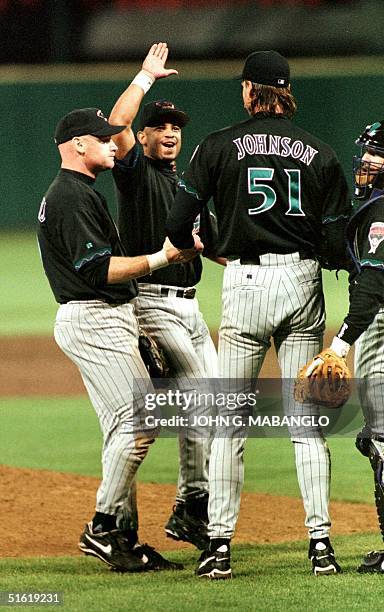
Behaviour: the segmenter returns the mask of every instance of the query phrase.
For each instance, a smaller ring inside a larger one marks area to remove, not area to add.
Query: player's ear
[[[248,92],[252,89],[252,82],[248,80],[244,80],[242,81],[243,91]]]
[[[81,137],[73,137],[72,140],[72,142],[77,152],[82,155],[84,154],[85,150],[84,142],[82,141]]]
[[[145,140],[146,140],[146,136],[144,131],[140,130],[137,133],[137,140],[141,143],[139,144],[144,144]]]

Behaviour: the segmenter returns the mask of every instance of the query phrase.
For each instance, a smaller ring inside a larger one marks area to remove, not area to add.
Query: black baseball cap
[[[139,125],[139,129],[142,130],[146,127],[153,127],[159,125],[164,122],[176,125],[182,128],[187,124],[190,119],[187,113],[176,107],[172,102],[165,100],[158,100],[146,104],[142,109]]]
[[[255,83],[277,87],[288,87],[290,80],[290,68],[287,60],[279,53],[272,50],[266,51],[256,51],[247,56],[242,73],[236,78],[243,80],[248,80]]]
[[[57,145],[61,144],[70,140],[75,136],[90,135],[103,137],[106,136],[111,136],[120,132],[126,128],[126,126],[111,125],[100,109],[94,108],[83,108],[81,109],[75,109],[60,119],[56,127],[54,139]]]

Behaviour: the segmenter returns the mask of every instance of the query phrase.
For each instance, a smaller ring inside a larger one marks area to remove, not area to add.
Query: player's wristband
[[[346,358],[351,347],[351,345],[336,336],[335,336],[332,341],[330,348],[339,356],[343,358]]]
[[[148,255],[146,255],[151,274],[154,270],[159,269],[165,267],[170,264],[164,251],[165,250],[162,250],[155,253]]]
[[[145,95],[149,90],[155,81],[155,77],[142,70],[135,76],[131,83],[136,85],[141,88],[144,92]]]

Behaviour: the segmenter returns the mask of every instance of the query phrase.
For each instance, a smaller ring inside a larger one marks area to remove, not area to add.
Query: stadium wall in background
[[[123,61],[140,58],[144,49],[157,40],[167,41],[176,59],[213,59],[243,56],[251,49],[275,48],[290,57],[312,57],[320,55],[352,55],[384,52],[384,41],[381,31],[384,15],[384,3],[380,0],[0,0],[0,63]]]
[[[54,127],[61,116],[76,107],[97,106],[109,113],[115,100],[135,73],[124,70],[128,76],[124,78],[111,66],[105,79],[92,73],[82,80],[67,79],[63,76],[43,82],[45,77],[33,82],[26,77],[19,80],[0,82],[0,101],[2,146],[0,153],[0,186],[2,201],[0,216],[0,229],[29,229],[34,227],[40,201],[59,165],[59,157],[53,138]],[[359,73],[346,76],[333,75],[317,77],[308,75],[293,78],[293,88],[299,107],[296,120],[299,125],[312,132],[335,148],[350,180],[351,173],[351,159],[356,150],[354,140],[367,123],[383,118],[384,74],[367,74],[362,68]],[[183,149],[179,159],[179,170],[183,169],[198,142],[209,132],[246,118],[242,105],[240,82],[230,78],[194,78],[184,79],[179,77],[160,81],[147,94],[146,99],[166,98],[174,101],[191,115],[191,121],[183,131]],[[114,196],[111,173],[105,173],[98,178],[98,188],[105,193],[112,205]],[[320,71],[315,59],[308,73],[313,75]],[[211,71],[220,76],[220,66],[214,64]],[[239,72],[239,64],[233,74]],[[346,70],[349,63],[345,60]]]

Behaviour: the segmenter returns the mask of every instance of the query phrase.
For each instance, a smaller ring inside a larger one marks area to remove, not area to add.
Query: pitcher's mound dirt
[[[0,506],[0,523],[3,527],[0,548],[0,557],[56,556],[81,554],[77,548],[78,539],[85,523],[93,517],[96,490],[99,482],[96,478],[40,470],[24,469],[0,466],[0,489],[2,493],[2,502]],[[243,493],[241,511],[234,543],[254,543],[279,542],[304,539],[306,534],[303,524],[304,516],[301,501],[292,498],[253,493]],[[175,550],[187,547],[191,549],[190,545],[167,539],[163,530],[174,500],[175,486],[169,485],[138,483],[138,499],[140,518],[140,538],[142,542],[147,542],[159,550]],[[331,506],[334,535],[351,534],[360,531],[378,531],[375,509],[369,505],[333,502]]]
[[[85,388],[77,368],[59,348],[51,336],[14,336],[14,337],[0,337],[0,353],[3,357],[0,361],[0,396],[24,396],[75,395],[86,394]],[[260,376],[266,378],[279,378],[280,374],[274,349],[272,348],[268,353],[262,368]],[[334,334],[330,330],[326,335],[323,346],[328,346]],[[349,361],[349,366],[353,365],[353,349]],[[216,343],[217,338],[215,334],[213,338]]]

